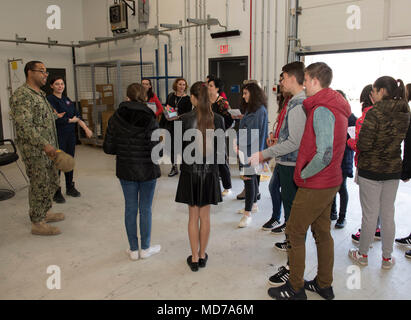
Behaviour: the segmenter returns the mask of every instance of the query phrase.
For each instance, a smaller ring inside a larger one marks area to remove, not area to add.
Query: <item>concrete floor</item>
[[[66,213],[66,220],[56,224],[62,229],[63,234],[53,237],[31,236],[28,214],[27,187],[18,192],[15,197],[0,203],[0,299],[189,299],[226,299],[269,300],[267,279],[286,261],[286,254],[273,249],[274,242],[282,240],[284,236],[274,236],[260,228],[268,220],[271,210],[271,202],[268,190],[268,181],[261,183],[262,198],[259,202],[260,211],[253,215],[252,225],[244,229],[237,228],[240,216],[235,212],[245,204],[234,197],[241,191],[243,184],[238,175],[238,171],[233,167],[233,194],[227,197],[221,205],[212,208],[211,234],[208,248],[209,260],[206,268],[196,273],[191,272],[186,263],[186,258],[190,253],[187,231],[188,211],[187,207],[174,201],[178,177],[168,178],[169,165],[162,166],[163,176],[158,180],[153,207],[152,244],[162,244],[161,253],[146,260],[130,261],[125,252],[128,246],[123,219],[124,204],[120,185],[115,175],[115,158],[103,153],[102,149],[88,146],[77,146],[75,182],[82,195],[79,199],[66,197],[67,203],[54,205],[54,211]],[[361,269],[361,289],[349,289],[347,284],[350,280],[349,268],[352,264],[347,254],[353,245],[350,235],[360,227],[361,215],[357,186],[349,179],[350,197],[347,226],[341,230],[331,229],[335,243],[334,291],[337,299],[411,299],[411,260],[404,258],[405,249],[394,245],[394,254],[397,264],[391,271],[381,270],[381,243],[376,241],[369,253],[369,266]],[[396,203],[396,237],[402,237],[411,233],[411,183],[405,184],[401,182]],[[316,273],[316,251],[313,239],[310,232],[307,239],[306,279],[312,280]],[[48,290],[46,283],[51,274],[46,273],[49,265],[58,265],[61,271],[61,290]],[[25,184],[14,164],[1,169],[18,187]],[[307,292],[309,299],[322,299],[315,294]],[[0,188],[6,186],[1,177]]]

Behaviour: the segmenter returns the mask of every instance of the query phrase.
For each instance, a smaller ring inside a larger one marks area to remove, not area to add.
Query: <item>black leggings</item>
[[[231,178],[230,169],[227,163],[227,158],[225,164],[220,164],[218,165],[219,169],[219,174],[221,178],[222,184],[224,189],[231,189],[232,187]]]
[[[340,188],[338,192],[340,197],[340,203],[339,218],[344,219],[346,215],[347,208],[349,196],[348,197],[347,184],[346,186],[347,176],[343,174],[343,181]],[[334,198],[331,211],[331,212],[337,214],[336,197],[334,197]]]
[[[245,178],[249,178],[249,180],[244,180],[245,188],[245,211],[251,211],[252,209],[253,204],[257,202],[258,186],[258,180],[257,175],[247,175],[249,176],[245,176]]]

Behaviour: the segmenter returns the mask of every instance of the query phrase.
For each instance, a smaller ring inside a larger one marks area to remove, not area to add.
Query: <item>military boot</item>
[[[43,236],[57,235],[61,233],[60,229],[58,228],[47,224],[45,220],[42,221],[37,223],[34,223],[33,221],[32,226],[31,233],[35,235],[45,235]]]
[[[57,213],[47,212],[45,219],[46,224],[47,223],[50,222],[56,222],[61,221],[65,219],[65,217],[63,213]]]

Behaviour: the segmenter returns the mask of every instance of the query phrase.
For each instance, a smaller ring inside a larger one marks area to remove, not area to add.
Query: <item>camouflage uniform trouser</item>
[[[42,157],[33,157],[24,161],[27,175],[30,181],[29,194],[29,214],[32,222],[39,222],[43,220],[52,206],[53,197],[59,186],[59,180],[58,171],[50,160]]]

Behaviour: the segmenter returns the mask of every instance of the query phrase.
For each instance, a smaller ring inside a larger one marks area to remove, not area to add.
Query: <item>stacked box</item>
[[[94,125],[93,120],[93,99],[82,99],[80,100],[81,114],[81,118],[90,129],[93,130]]]
[[[96,91],[100,93],[101,99],[101,104],[110,106],[109,105],[113,106],[114,104],[114,89],[112,84],[97,84],[96,87]]]

